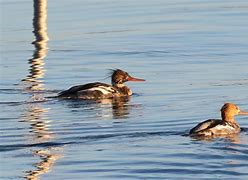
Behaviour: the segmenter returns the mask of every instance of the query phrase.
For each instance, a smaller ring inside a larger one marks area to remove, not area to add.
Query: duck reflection
[[[121,97],[119,98],[115,98],[111,99],[101,100],[100,103],[102,105],[108,105],[108,104],[112,106],[112,110],[111,111],[113,120],[114,119],[127,118],[130,113],[131,107],[129,103],[130,103],[130,97]],[[103,110],[104,112],[104,107]],[[111,117],[111,114],[110,115]]]
[[[134,106],[137,108],[137,107],[141,107],[141,104],[131,105],[130,102],[130,97],[125,97],[122,101],[118,101],[114,100],[114,102],[112,104],[112,109],[113,117],[116,119],[126,117],[128,117],[131,111]]]
[[[118,98],[109,99],[93,100],[83,100],[85,101],[76,100],[70,99],[72,100],[61,100],[63,104],[72,109],[72,112],[79,112],[86,111],[87,111],[90,115],[92,111],[95,117],[99,117],[103,119],[121,119],[128,118],[131,110],[134,106],[142,106],[140,105],[131,105],[130,102],[130,97],[120,97]]]
[[[239,134],[226,134],[228,135],[223,135],[207,136],[192,136],[191,138],[195,140],[206,141],[211,142],[216,140],[217,139],[223,139],[233,143],[239,144],[240,142],[240,138]]]
[[[30,85],[29,90],[44,90],[43,86],[44,86],[42,79],[43,78],[45,73],[44,64],[44,58],[46,57],[48,48],[47,45],[48,40],[49,40],[47,32],[47,0],[34,0],[33,2],[34,6],[34,10],[33,27],[34,28],[33,32],[35,36],[35,40],[31,43],[34,44],[35,49],[32,58],[27,61],[30,65],[29,75],[24,79],[22,81],[29,82],[31,86]]]

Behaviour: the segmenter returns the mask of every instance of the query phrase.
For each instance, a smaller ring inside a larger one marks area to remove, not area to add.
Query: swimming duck
[[[107,84],[99,82],[90,83],[82,85],[73,86],[67,90],[63,91],[58,94],[58,97],[65,98],[76,98],[88,100],[95,99],[95,100],[100,99],[106,99],[118,97],[130,96],[133,94],[130,88],[126,86],[125,85],[124,83],[128,81],[145,81],[144,79],[140,79],[132,77],[128,73],[124,71],[119,69],[116,69],[112,71],[111,78],[112,85]]]
[[[191,129],[189,134],[193,136],[197,135],[204,136],[216,136],[223,135],[236,134],[240,132],[240,127],[236,120],[234,118],[235,115],[248,115],[248,112],[243,111],[242,112],[238,106],[232,103],[226,103],[222,106],[221,111],[221,120],[219,119],[210,119],[200,123],[198,125]]]

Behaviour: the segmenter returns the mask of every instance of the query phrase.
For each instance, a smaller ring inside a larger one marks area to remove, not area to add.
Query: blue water
[[[204,140],[196,140],[184,135],[197,123],[209,118],[219,118],[219,110],[224,102],[235,102],[241,109],[248,110],[247,100],[248,74],[248,22],[248,2],[244,0],[231,1],[223,0],[212,1],[182,0],[133,1],[93,0],[89,1],[73,0],[48,1],[46,9],[42,1],[43,10],[38,17],[34,12],[34,2],[30,0],[8,0],[1,3],[1,57],[0,106],[1,134],[0,179],[7,179],[159,179],[248,179],[248,117],[242,116],[236,118],[244,130],[235,137]],[[109,83],[108,74],[110,68],[119,68],[127,71],[133,76],[146,79],[144,83],[127,83],[134,93],[132,97],[123,101],[104,100],[100,102],[52,99],[46,98],[74,85],[97,81]]]

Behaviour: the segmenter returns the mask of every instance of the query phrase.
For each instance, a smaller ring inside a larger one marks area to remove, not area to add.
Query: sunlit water
[[[239,136],[209,140],[196,140],[184,135],[197,123],[208,118],[218,118],[220,108],[224,102],[233,102],[239,105],[241,109],[248,110],[248,51],[248,4],[247,0],[228,1],[224,0],[212,1],[202,0],[138,1],[128,0],[124,1],[102,0],[83,1],[79,0],[53,0],[37,6],[41,9],[38,15],[34,13],[33,0],[9,0],[1,2],[1,85],[0,89],[1,127],[1,146],[0,179],[144,179],[248,179],[248,117],[236,117],[243,129]],[[74,85],[97,81],[109,82],[107,74],[110,68],[120,68],[128,71],[131,75],[146,79],[145,83],[127,83],[135,93],[131,98],[120,101],[105,100],[100,102],[88,101],[64,100],[45,98]]]

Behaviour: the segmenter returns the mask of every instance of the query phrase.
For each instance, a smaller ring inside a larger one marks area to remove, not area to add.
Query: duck
[[[220,111],[221,111],[221,119],[209,119],[200,123],[190,130],[189,135],[192,136],[208,136],[208,137],[212,136],[216,136],[229,135],[238,134],[241,130],[240,126],[236,120],[235,121],[234,116],[239,115],[248,115],[248,112],[244,111],[241,111],[239,107],[235,104],[231,103],[225,103],[222,107]]]
[[[115,70],[111,70],[111,85],[106,83],[98,82],[89,83],[81,85],[77,85],[65,90],[58,93],[58,97],[61,98],[77,99],[92,100],[106,99],[122,97],[129,96],[131,96],[133,93],[131,89],[125,85],[125,82],[130,81],[142,82],[146,80],[138,78],[137,78],[130,76],[127,72],[120,69],[113,69]]]

